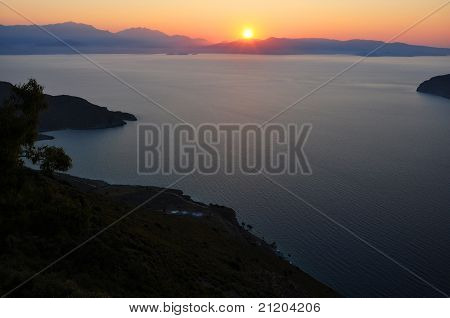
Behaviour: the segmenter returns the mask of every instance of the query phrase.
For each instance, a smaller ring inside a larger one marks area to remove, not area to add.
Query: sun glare
[[[245,39],[249,39],[253,38],[254,34],[253,30],[250,28],[245,28],[242,33],[242,37]]]

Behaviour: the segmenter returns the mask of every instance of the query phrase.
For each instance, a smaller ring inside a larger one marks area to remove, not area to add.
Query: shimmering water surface
[[[420,82],[438,74],[450,73],[450,57],[414,58],[370,58],[286,113],[275,121],[283,123],[313,123],[313,130],[305,149],[313,170],[312,176],[277,176],[275,180],[395,260],[389,260],[360,241],[291,194],[260,176],[191,175],[175,186],[198,200],[226,205],[236,209],[240,220],[253,226],[254,232],[270,242],[275,241],[280,250],[302,269],[347,296],[442,296],[434,289],[397,264],[402,264],[437,288],[450,294],[450,102],[442,98],[419,94],[414,91]],[[160,103],[190,123],[261,123],[359,58],[349,56],[259,56],[213,55],[179,56],[149,55],[91,55],[93,59],[137,89]],[[145,99],[78,56],[0,56],[0,79],[16,83],[34,77],[45,86],[48,94],[67,94],[83,97],[94,103],[137,115],[139,122],[163,123],[177,121]],[[89,131],[62,131],[51,133],[56,139],[47,143],[63,146],[73,159],[74,167],[70,172],[78,176],[101,179],[114,183],[167,186],[178,176],[138,176],[136,172],[136,122],[121,128]]]

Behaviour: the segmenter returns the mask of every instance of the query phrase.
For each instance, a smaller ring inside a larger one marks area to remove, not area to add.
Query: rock
[[[420,84],[418,88],[417,87],[417,92],[425,93],[443,97],[449,99],[450,99],[450,74],[446,74],[448,75],[443,75],[434,77]]]

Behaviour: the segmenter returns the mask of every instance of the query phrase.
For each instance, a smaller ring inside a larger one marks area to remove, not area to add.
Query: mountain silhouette
[[[286,55],[291,54],[340,54],[364,56],[370,53],[371,56],[446,56],[450,55],[450,49],[407,44],[403,43],[385,43],[380,41],[364,40],[357,39],[345,41],[315,38],[270,38],[263,40],[242,40],[210,44],[206,40],[179,35],[168,35],[160,31],[143,28],[131,28],[116,33],[98,29],[89,25],[72,22],[45,25],[40,28],[33,25],[0,26],[0,54],[71,54],[75,52],[42,29],[47,30],[83,53],[158,53],[177,54],[200,53],[258,54]]]
[[[84,53],[161,53],[176,52],[179,50],[190,50],[195,47],[206,45],[207,41],[200,39],[194,39],[184,36],[175,35],[171,36],[158,31],[142,28],[134,28],[125,30],[115,33],[109,31],[101,30],[89,25],[72,22],[65,22],[65,23],[45,25],[40,28],[34,25],[0,26],[0,41],[2,44],[0,48],[0,54],[71,54],[75,52],[43,29],[47,30],[51,33],[55,35],[60,39]]]
[[[298,39],[280,38],[276,38],[272,37],[265,40],[242,40],[230,42],[224,42],[203,47],[201,51],[207,53],[253,54],[266,54],[277,55],[300,54],[340,54],[364,56],[370,54],[370,56],[445,56],[450,55],[450,49],[446,48],[438,48],[400,43],[385,43],[380,41],[364,40],[357,40],[359,39],[345,41],[315,38],[302,38]]]

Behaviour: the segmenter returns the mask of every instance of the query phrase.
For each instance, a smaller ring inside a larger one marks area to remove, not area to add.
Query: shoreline
[[[111,184],[104,181],[79,177],[68,174],[58,173],[53,177],[59,181],[69,185],[84,193],[108,198],[114,203],[124,205],[132,210],[139,206],[139,210],[148,208],[157,213],[169,217],[177,217],[181,219],[186,218],[190,220],[215,219],[219,221],[219,223],[229,231],[233,232],[236,239],[241,240],[243,244],[248,243],[255,249],[260,249],[276,258],[286,266],[297,272],[309,281],[322,287],[326,296],[318,296],[321,297],[341,297],[338,293],[305,272],[302,269],[291,262],[281,252],[277,250],[275,242],[269,243],[250,232],[252,226],[239,223],[235,211],[231,208],[224,206],[211,203],[207,204],[193,200],[190,196],[178,189],[151,186],[129,185]],[[142,204],[154,195],[155,198],[144,204]]]
[[[209,216],[215,213],[229,222],[238,229],[247,235],[257,244],[266,248],[282,259],[286,261],[293,266],[300,268],[288,260],[283,253],[276,249],[276,242],[270,243],[250,232],[251,225],[249,224],[245,227],[245,223],[240,224],[237,218],[236,211],[229,207],[212,203],[208,204],[194,200],[180,189],[151,186],[120,184],[115,184],[109,183],[103,180],[91,179],[64,173],[56,173],[55,178],[62,181],[67,182],[81,191],[105,195],[120,203],[132,206],[137,206],[146,201],[145,196],[149,198],[160,193],[164,201],[170,198],[175,200],[172,202],[159,202],[155,205],[160,208],[162,212],[168,215],[175,214],[195,217],[194,213],[203,213],[203,216]]]

